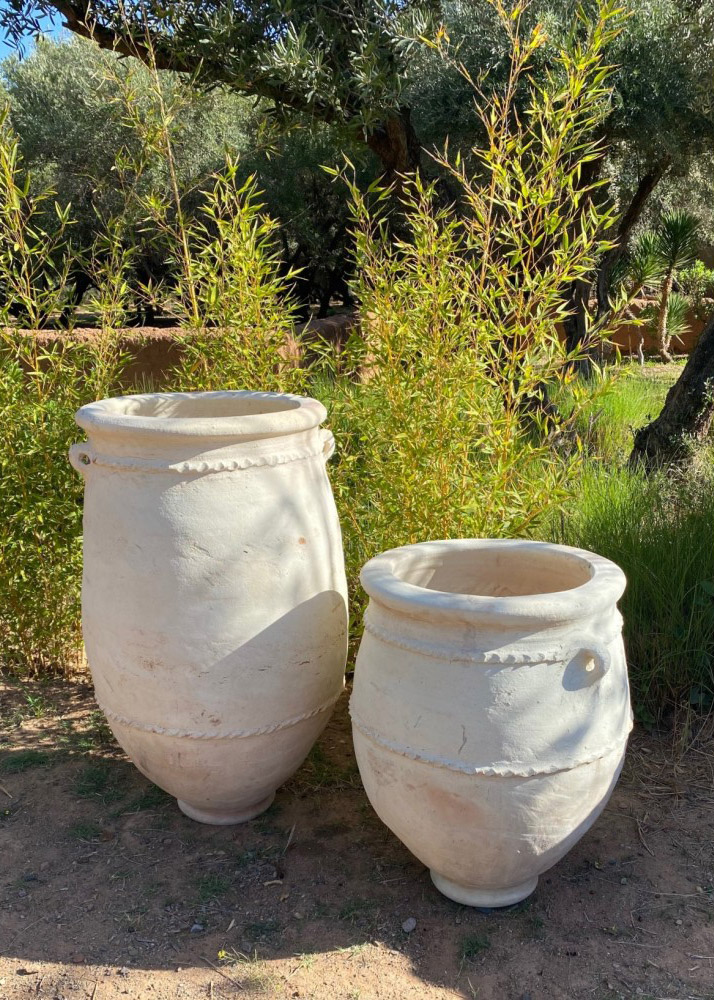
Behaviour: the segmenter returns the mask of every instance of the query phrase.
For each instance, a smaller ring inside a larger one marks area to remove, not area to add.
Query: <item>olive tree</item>
[[[150,121],[156,101],[155,78],[140,62],[124,60],[79,37],[59,40],[41,39],[26,59],[10,58],[0,65],[0,102],[8,102],[24,161],[38,190],[50,186],[63,207],[71,203],[70,239],[79,255],[88,251],[111,219],[124,215],[125,240],[141,243],[140,270],[170,276],[170,247],[151,247],[155,233],[142,206],[142,196],[151,191],[168,196],[169,182],[165,157],[146,157],[146,139],[127,117],[127,100],[145,123]],[[226,151],[239,158],[242,182],[255,173],[268,214],[281,223],[277,233],[285,271],[300,269],[294,283],[304,316],[312,302],[319,301],[323,314],[334,295],[350,300],[345,278],[350,262],[349,211],[345,187],[332,182],[321,166],[337,164],[345,147],[345,136],[329,125],[265,132],[265,106],[223,89],[203,90],[185,85],[175,73],[158,74],[168,105],[179,88],[183,93],[172,130],[172,153],[186,209],[196,211],[206,179],[223,165]],[[358,146],[348,151],[366,179],[372,177]],[[76,299],[88,283],[87,273],[75,269]],[[115,167],[137,165],[142,175]]]
[[[0,18],[9,36],[16,40],[40,27],[41,16],[58,11],[67,28],[123,55],[134,56],[160,68],[188,74],[205,86],[218,86],[270,102],[278,115],[301,118],[342,127],[365,142],[390,175],[417,168],[421,149],[411,122],[410,109],[402,99],[414,48],[428,28],[430,16],[439,8],[438,0],[323,0],[318,5],[309,0],[271,0],[179,0],[170,4],[140,0],[9,0]]]
[[[399,184],[399,172],[436,168],[422,150],[441,146],[445,140],[467,152],[474,144],[473,88],[456,67],[460,61],[484,99],[506,85],[509,45],[502,12],[513,9],[528,29],[539,21],[549,37],[530,69],[535,84],[558,71],[558,55],[581,23],[576,11],[595,12],[595,0],[324,0],[320,3],[294,0],[181,0],[168,4],[154,0],[8,0],[0,14],[0,25],[15,41],[40,26],[42,15],[59,12],[69,30],[92,38],[98,45],[189,76],[202,88],[223,88],[261,101],[261,110],[280,124],[334,128],[338,144],[361,144],[373,152],[387,178]],[[612,243],[592,276],[570,289],[569,339],[575,343],[587,337],[589,300],[594,287],[599,317],[609,310],[612,274],[651,197],[666,175],[683,174],[709,158],[714,146],[714,122],[709,84],[714,75],[714,0],[623,0],[630,17],[608,53],[614,67],[611,111],[598,130],[608,157],[583,166],[583,185],[600,184],[596,198],[619,206],[619,220],[608,235]]]

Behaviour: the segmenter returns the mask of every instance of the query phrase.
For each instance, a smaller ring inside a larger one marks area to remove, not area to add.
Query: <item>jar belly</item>
[[[538,662],[538,649],[547,646],[534,637],[531,657],[524,653],[525,662],[513,663],[513,653],[504,653],[500,664],[493,655],[490,662],[475,662],[473,653],[456,645],[441,659],[397,645],[400,640],[399,621],[394,622],[391,642],[365,632],[357,659],[351,709],[355,724],[370,731],[385,743],[427,760],[438,759],[465,771],[492,767],[518,770],[524,774],[557,770],[588,761],[622,745],[632,726],[624,647],[619,636],[609,644],[612,665],[606,676],[592,684],[590,673],[579,662],[577,637],[572,642],[576,656],[562,661]]]
[[[325,698],[341,683],[346,647],[346,601],[336,514],[324,471],[309,468],[245,471],[184,479],[163,475],[97,472],[87,490],[85,521],[85,570],[83,596],[85,640],[99,700],[119,714],[155,721],[156,712],[184,719],[186,727],[220,727],[228,711],[234,727],[255,723],[256,714],[276,718],[294,716],[297,701],[310,705]],[[290,689],[290,673],[299,672],[299,687]],[[142,698],[137,698],[137,682],[142,683]]]
[[[490,890],[503,890],[537,877],[558,862],[593,824],[605,806],[619,776],[624,759],[625,742],[605,756],[578,767],[545,775],[523,776],[465,774],[409,758],[376,744],[355,728],[354,735],[357,759],[366,792],[379,817],[423,864],[456,884]]]
[[[182,810],[195,818],[209,823],[240,822],[257,814],[269,805],[275,791],[299,768],[328,721],[335,701],[334,695],[321,710],[308,710],[300,721],[289,720],[278,730],[265,725],[266,733],[244,732],[217,738],[211,733],[184,733],[168,730],[162,733],[147,731],[109,717],[111,727],[120,745],[140,771],[150,780],[178,799]],[[193,808],[193,813],[184,808],[188,802]]]

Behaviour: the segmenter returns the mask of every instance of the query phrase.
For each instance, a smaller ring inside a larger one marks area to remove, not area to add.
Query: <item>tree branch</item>
[[[626,212],[621,216],[617,229],[615,246],[604,255],[599,268],[597,279],[597,315],[599,319],[606,314],[610,307],[609,300],[611,280],[614,269],[626,250],[630,233],[640,218],[650,196],[672,163],[672,155],[664,154],[641,179]]]
[[[311,102],[285,87],[259,80],[238,82],[219,65],[198,57],[191,59],[184,55],[180,57],[168,49],[161,39],[142,30],[145,41],[141,41],[129,32],[120,32],[109,26],[98,21],[91,11],[88,2],[73,3],[68,0],[47,0],[64,17],[64,27],[76,34],[93,41],[101,48],[113,51],[123,56],[137,58],[146,64],[160,70],[199,76],[212,83],[219,83],[250,96],[262,97],[328,124],[338,121],[339,116],[333,107],[316,101]]]

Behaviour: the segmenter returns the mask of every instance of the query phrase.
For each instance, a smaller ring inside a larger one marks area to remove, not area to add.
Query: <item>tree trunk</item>
[[[710,431],[714,417],[714,315],[709,321],[677,382],[670,390],[660,415],[652,422],[636,432],[633,450],[628,461],[631,467],[642,464],[648,471],[669,464],[686,464],[691,455],[691,443],[702,441]]]
[[[564,324],[566,339],[566,344],[568,351],[572,351],[585,342],[587,337],[587,308],[591,285],[591,282],[580,279],[570,286],[567,303],[569,308],[569,314]]]
[[[641,216],[648,200],[671,164],[673,158],[668,154],[658,160],[641,179],[628,207],[620,219],[615,238],[618,244],[605,254],[599,266],[597,280],[597,314],[599,320],[609,311],[609,300],[613,271],[626,250],[630,234]]]
[[[586,280],[579,279],[571,283],[564,296],[568,311],[564,324],[567,351],[574,351],[581,345],[586,343],[588,328],[588,302],[592,285],[592,277]],[[583,165],[580,176],[580,183],[583,189],[589,188],[597,182],[602,170],[603,162],[601,158],[587,162]],[[586,358],[577,365],[582,374],[589,374],[591,362]],[[590,191],[588,202],[597,195],[597,191]],[[583,212],[587,206],[587,202],[583,201]]]
[[[665,362],[672,362],[672,357],[669,351],[669,345],[670,339],[667,335],[667,325],[669,306],[669,300],[671,296],[674,276],[673,271],[667,273],[662,286],[657,316],[657,342],[660,355]]]
[[[367,137],[367,145],[382,163],[385,183],[394,184],[398,191],[401,187],[401,175],[417,172],[421,165],[421,146],[411,122],[411,113],[409,107],[402,107],[399,112],[389,117]]]

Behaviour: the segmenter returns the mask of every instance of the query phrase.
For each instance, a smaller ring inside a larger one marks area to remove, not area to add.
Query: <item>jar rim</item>
[[[385,551],[366,563],[360,574],[362,586],[376,604],[411,618],[420,617],[435,621],[484,625],[521,626],[525,625],[552,626],[595,616],[613,608],[626,587],[625,573],[615,563],[590,551],[553,543],[532,540],[475,538],[421,542]],[[403,578],[412,572],[443,566],[448,558],[504,553],[512,559],[546,560],[586,572],[588,577],[575,586],[541,592],[498,595],[456,592],[415,584]]]
[[[292,394],[241,389],[217,391],[133,394],[102,399],[82,406],[75,415],[76,423],[88,433],[128,433],[166,437],[253,440],[297,433],[319,426],[327,416],[326,408],[316,399]]]

